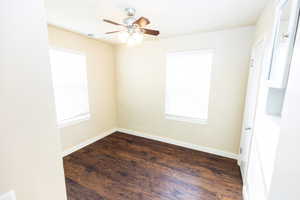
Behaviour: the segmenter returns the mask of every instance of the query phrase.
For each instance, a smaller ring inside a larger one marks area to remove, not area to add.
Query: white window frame
[[[207,113],[207,118],[205,119],[182,116],[167,114],[167,99],[168,101],[166,94],[165,95],[165,107],[164,111],[165,119],[170,120],[192,123],[197,124],[206,125],[208,124],[209,110]],[[211,80],[211,75],[215,53],[215,49],[199,49],[197,50],[193,50],[175,51],[171,51],[166,53],[166,58],[168,55],[169,54],[177,54],[175,53],[184,54],[184,53],[188,54],[192,52],[207,52],[212,53],[213,57],[212,58],[212,62],[210,72],[210,82]],[[210,98],[210,89],[211,83],[209,83],[209,86],[208,91],[209,89],[208,98],[208,102]],[[166,88],[167,88],[167,81],[166,79],[165,84]],[[166,70],[167,69],[167,64],[166,62]],[[167,74],[165,75],[165,77],[167,77]],[[209,109],[209,103],[208,104],[208,108]],[[164,91],[167,92],[166,90]],[[167,73],[167,70],[166,71],[166,72]]]
[[[192,117],[179,116],[167,114],[165,114],[165,118],[169,120],[171,120],[185,122],[199,124],[206,125],[204,124],[208,124],[208,119],[190,118]]]
[[[88,112],[77,115],[68,119],[63,120],[59,122],[57,119],[57,124],[58,128],[63,128],[79,124],[85,121],[86,121],[90,120],[91,116],[90,111],[90,106],[89,95],[88,86],[87,67],[87,61],[85,66],[86,68],[86,82],[87,86],[88,108]],[[55,50],[79,55],[87,57],[86,56],[86,54],[80,51],[75,50],[71,49],[63,48],[54,46],[50,46],[49,48],[49,52],[51,50]],[[51,70],[51,75],[52,73],[52,68]],[[53,89],[54,91],[54,86]]]
[[[83,122],[86,121],[90,120],[90,111],[89,113],[78,115],[69,119],[64,120],[59,123],[58,122],[58,127],[61,128],[62,128],[78,124]]]

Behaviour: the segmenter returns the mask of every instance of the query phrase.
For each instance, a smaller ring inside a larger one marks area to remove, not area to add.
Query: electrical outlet
[[[16,200],[15,192],[13,191],[11,191],[0,195],[0,200]]]

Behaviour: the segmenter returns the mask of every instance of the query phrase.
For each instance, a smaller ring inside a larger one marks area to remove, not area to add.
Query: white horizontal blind
[[[209,91],[210,87],[211,69],[214,54],[213,50],[198,50],[196,51],[192,51],[169,53],[167,55],[166,82],[166,110],[165,110],[167,117],[180,120],[198,122],[206,122],[208,117]]]
[[[86,62],[86,58],[84,54],[75,53],[70,51],[61,50],[55,49],[50,49],[50,61],[51,65],[55,99],[58,124],[62,124],[70,122],[77,120],[83,117],[89,117],[88,89],[87,86]]]

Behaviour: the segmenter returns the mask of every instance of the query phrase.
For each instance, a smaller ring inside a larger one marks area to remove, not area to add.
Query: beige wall
[[[162,137],[169,138],[189,143],[217,149],[231,153],[238,153],[242,112],[244,103],[245,87],[247,78],[250,49],[254,32],[253,26],[223,31],[176,37],[159,41],[145,42],[141,46],[133,47],[120,46],[116,47],[110,44],[92,39],[52,26],[48,26],[50,46],[84,52],[87,56],[87,67],[91,116],[90,120],[61,129],[63,151],[71,148],[78,144],[98,135],[107,130],[117,127],[135,130]],[[208,125],[202,125],[166,120],[164,116],[165,53],[169,51],[200,49],[206,49],[213,48],[216,52],[212,74]],[[115,76],[118,76],[117,85],[115,85]],[[117,65],[117,71],[115,71],[115,61]],[[117,90],[118,97],[114,96]],[[118,113],[116,108],[118,105]]]
[[[61,48],[74,50],[85,53],[87,57],[87,68],[88,84],[89,100],[91,116],[90,120],[82,122],[78,124],[66,127],[61,129],[61,132],[63,151],[96,136],[108,130],[116,127],[116,121],[115,74],[114,46],[107,43],[85,37],[81,35],[74,33],[52,26],[48,26],[49,36],[49,42],[50,46]]]
[[[254,27],[244,27],[235,29],[169,38],[158,41],[144,42],[141,46],[135,47],[120,46],[117,50],[117,82],[118,116],[118,126],[122,128],[138,131],[162,137],[169,138],[189,143],[217,149],[231,153],[238,153],[239,145],[245,93],[250,55],[250,51],[254,34]],[[165,119],[164,113],[165,81],[165,56],[168,51],[194,50],[196,49],[215,49],[215,56],[212,71],[208,125],[202,125],[170,120]]]
[[[46,21],[44,15],[44,6],[42,0],[30,0],[26,1],[12,0],[0,0],[0,73],[0,125],[0,194],[13,190],[16,192],[17,200],[66,200],[63,168],[61,154],[60,136],[55,121],[54,102],[49,61],[48,56],[47,32]]]

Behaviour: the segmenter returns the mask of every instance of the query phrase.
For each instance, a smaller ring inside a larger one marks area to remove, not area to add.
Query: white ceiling
[[[102,22],[102,18],[110,19],[121,23],[125,16],[124,8],[129,7],[136,8],[138,16],[144,16],[150,19],[151,23],[148,28],[158,29],[161,33],[160,37],[167,37],[205,31],[209,31],[255,24],[267,1],[268,0],[177,0],[89,0],[45,0],[46,4],[48,23],[67,29],[84,34],[94,33],[97,38],[115,42],[115,36],[108,36],[102,33],[110,31],[119,30],[119,27]]]

